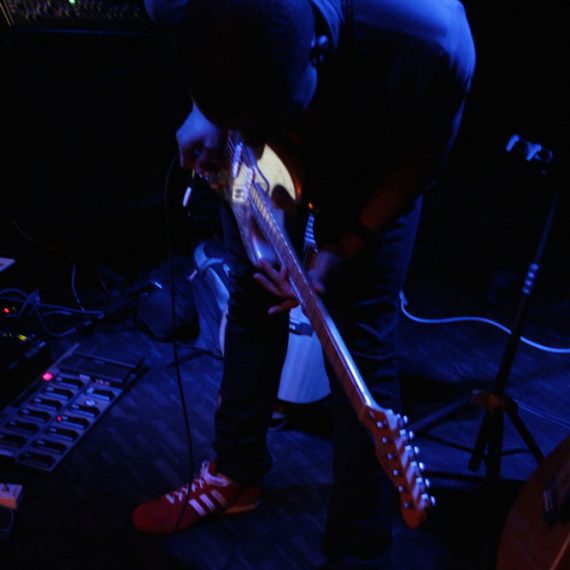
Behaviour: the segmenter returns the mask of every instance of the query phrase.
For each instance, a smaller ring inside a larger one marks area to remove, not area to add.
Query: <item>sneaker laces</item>
[[[219,475],[215,475],[209,472],[209,461],[204,461],[201,466],[200,475],[193,480],[190,486],[190,493],[193,493],[204,488],[209,485],[224,487],[228,486],[230,482],[227,478]],[[189,487],[189,482],[179,488],[169,493],[164,497],[172,504],[182,501],[189,497],[188,489]]]

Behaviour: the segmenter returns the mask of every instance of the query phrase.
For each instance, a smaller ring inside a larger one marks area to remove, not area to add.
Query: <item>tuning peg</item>
[[[415,455],[419,455],[420,452],[420,448],[418,446],[414,446],[413,449]]]
[[[423,462],[419,462],[418,465],[420,471],[423,472],[425,469],[425,464]]]
[[[403,425],[408,425],[409,421],[409,420],[408,416],[405,415],[401,417]]]
[[[433,507],[435,507],[437,503],[435,497],[431,496],[429,497],[430,505]]]
[[[414,439],[415,435],[413,431],[408,431],[408,440],[411,441]]]
[[[426,479],[423,479],[425,487],[428,489],[431,488],[431,481],[429,479],[425,478]]]

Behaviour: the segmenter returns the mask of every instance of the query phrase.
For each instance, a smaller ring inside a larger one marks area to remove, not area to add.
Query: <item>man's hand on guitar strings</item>
[[[268,313],[270,315],[286,312],[299,305],[299,303],[289,282],[287,269],[283,266],[279,270],[275,268],[266,260],[260,260],[260,267],[263,271],[263,273],[258,272],[253,275],[254,279],[267,290],[276,296],[283,299],[283,302],[269,308]],[[324,288],[321,282],[316,280],[311,276],[312,285],[316,292],[320,295],[324,293]]]
[[[283,299],[282,302],[269,308],[268,313],[271,315],[285,312],[299,305],[289,281],[287,269],[283,266],[278,270],[272,266],[267,260],[261,260],[258,264],[264,273],[258,272],[254,273],[253,279],[268,291],[277,297]]]

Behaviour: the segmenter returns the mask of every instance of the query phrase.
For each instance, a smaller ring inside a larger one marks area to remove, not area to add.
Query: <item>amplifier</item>
[[[85,32],[119,34],[142,33],[150,31],[151,23],[146,13],[142,0],[0,0],[0,11],[8,28],[18,30],[78,33]]]

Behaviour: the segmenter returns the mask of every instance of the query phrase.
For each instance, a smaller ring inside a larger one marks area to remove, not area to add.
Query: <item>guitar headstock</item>
[[[424,466],[418,459],[419,450],[416,446],[412,445],[413,433],[406,429],[407,419],[389,409],[367,407],[363,420],[373,437],[377,459],[399,493],[400,504],[402,516],[408,527],[417,528],[425,519],[429,508],[435,505],[435,499],[429,493],[430,482],[423,476]]]

